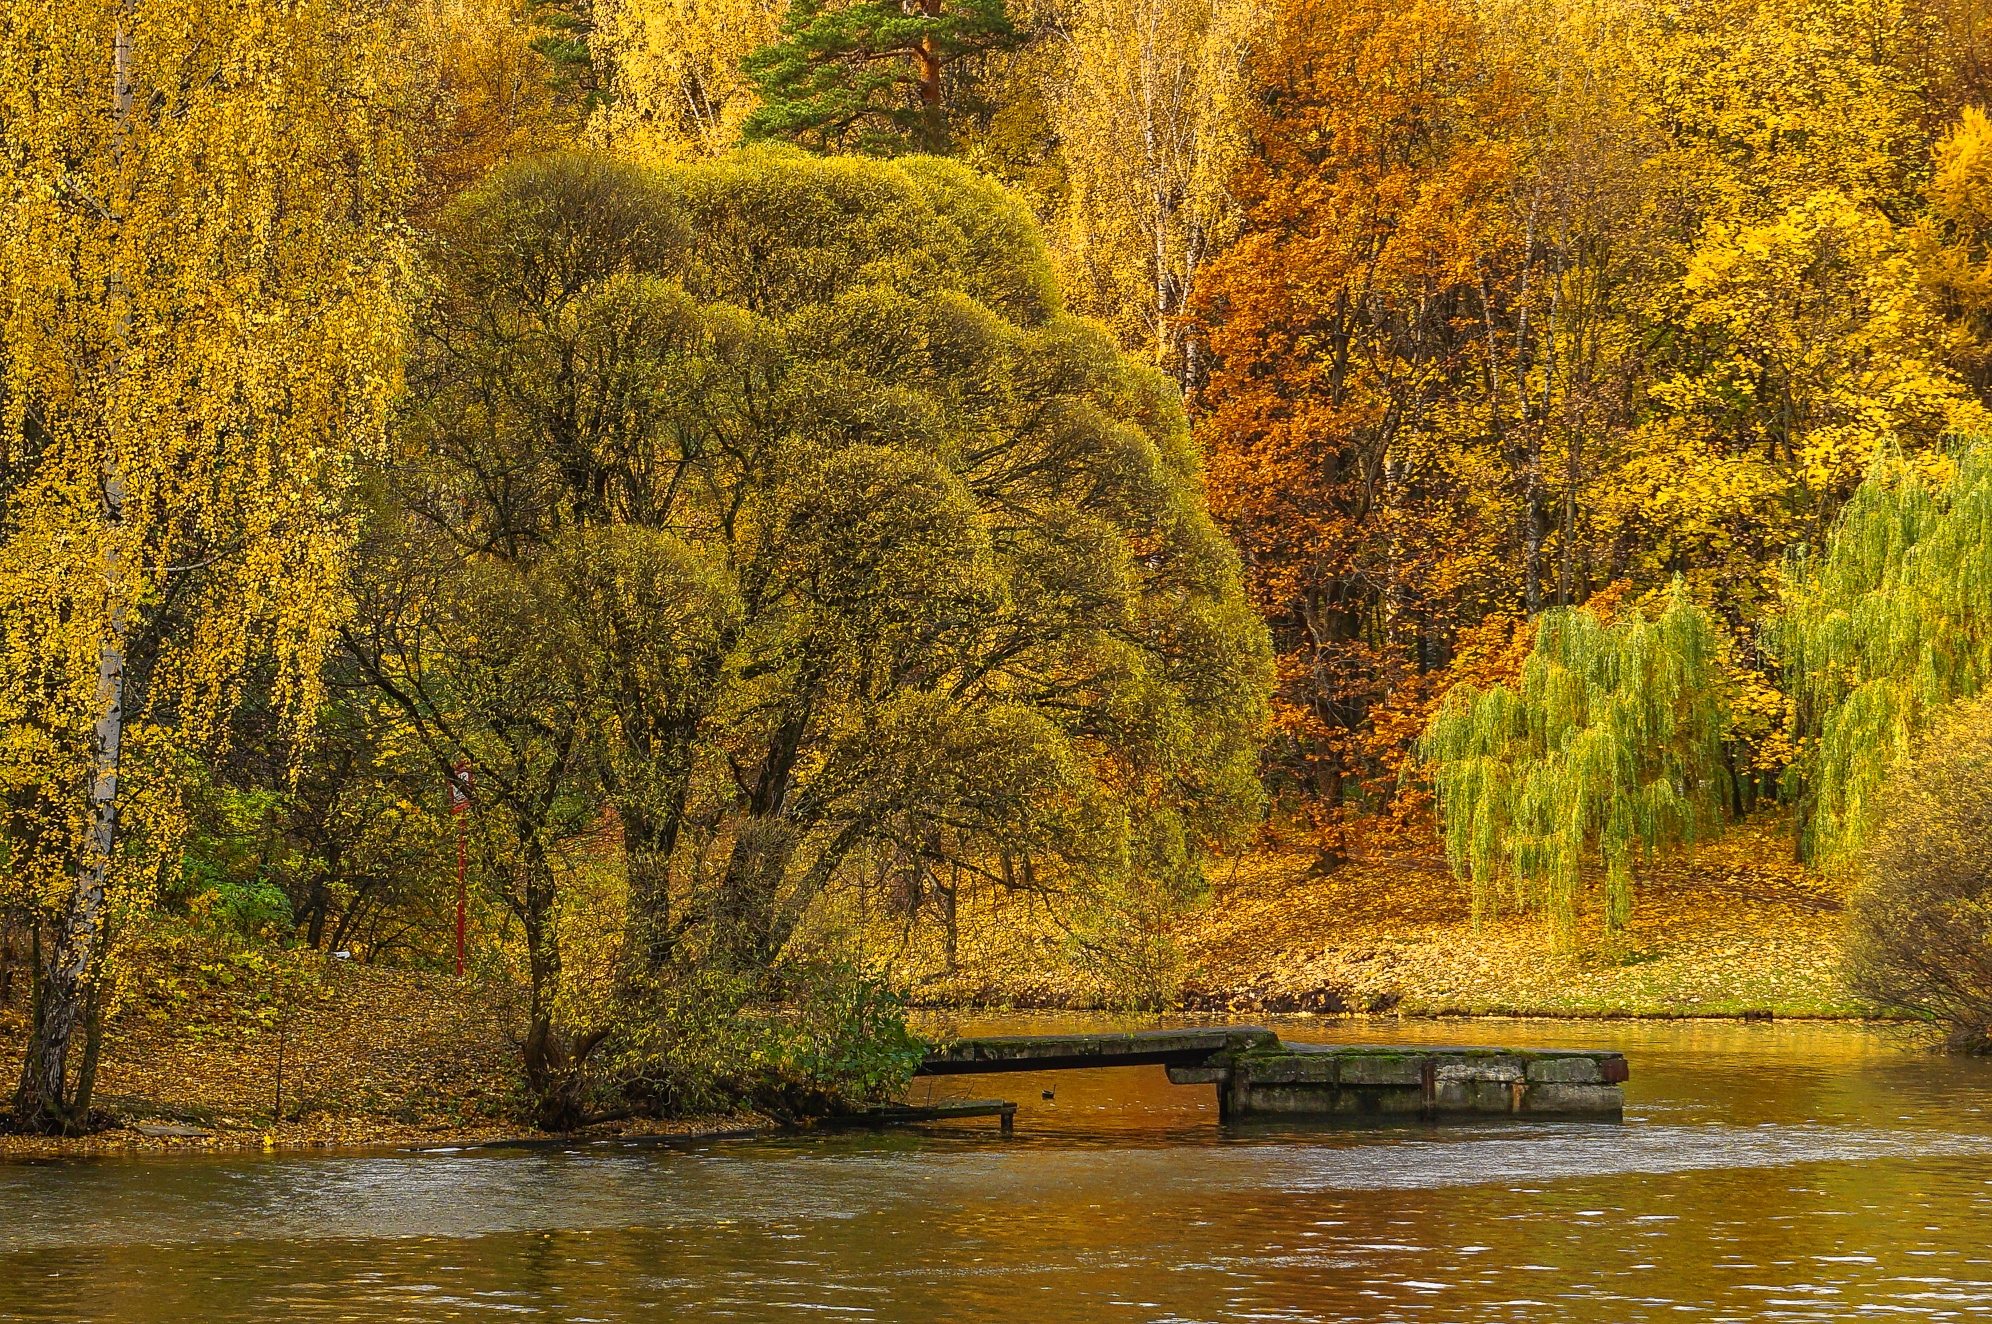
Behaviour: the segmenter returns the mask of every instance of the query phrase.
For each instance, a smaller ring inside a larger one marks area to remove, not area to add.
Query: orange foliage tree
[[[1388,771],[1364,718],[1372,707],[1447,660],[1455,633],[1514,600],[1501,581],[1518,521],[1492,511],[1467,519],[1476,502],[1502,501],[1506,480],[1480,481],[1514,467],[1497,401],[1500,376],[1527,332],[1528,234],[1515,220],[1519,129],[1531,103],[1470,9],[1451,0],[1392,5],[1372,0],[1290,0],[1257,63],[1263,98],[1253,129],[1259,151],[1235,181],[1248,230],[1208,271],[1200,314],[1213,362],[1200,416],[1212,507],[1242,548],[1256,602],[1271,624],[1280,655],[1279,756],[1287,787],[1336,820],[1362,799],[1351,780]]]

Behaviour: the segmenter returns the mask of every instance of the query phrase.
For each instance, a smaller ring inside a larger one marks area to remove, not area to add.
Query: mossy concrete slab
[[[1173,1083],[1215,1085],[1223,1119],[1236,1121],[1252,1115],[1415,1115],[1431,1118],[1460,1114],[1617,1116],[1624,1104],[1620,1083],[1629,1075],[1622,1053],[1598,1050],[1526,1050],[1491,1047],[1395,1047],[1371,1045],[1284,1044],[1271,1031],[1253,1026],[1111,1034],[1022,1036],[961,1040],[935,1047],[919,1068],[926,1075],[1164,1065]]]

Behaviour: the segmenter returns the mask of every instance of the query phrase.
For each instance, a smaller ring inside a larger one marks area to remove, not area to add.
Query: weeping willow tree
[[[1604,922],[1609,934],[1620,930],[1632,914],[1634,865],[1662,847],[1694,840],[1720,820],[1726,798],[1721,743],[1728,721],[1719,638],[1714,622],[1677,585],[1665,610],[1654,621],[1638,616],[1607,624],[1587,609],[1545,611],[1517,687],[1454,687],[1429,725],[1419,747],[1433,778],[1447,851],[1456,873],[1472,883],[1476,921],[1497,910],[1505,894],[1515,905],[1544,913],[1561,943],[1574,941],[1584,866],[1602,863],[1607,882]]]
[[[1992,442],[1982,439],[1959,446],[1933,477],[1928,462],[1879,455],[1821,550],[1797,554],[1787,568],[1783,617],[1773,638],[1787,670],[1803,757],[1795,771],[1803,783],[1804,845],[1813,860],[1830,869],[1849,865],[1880,818],[1882,787],[1934,711],[1985,691],[1992,666]]]

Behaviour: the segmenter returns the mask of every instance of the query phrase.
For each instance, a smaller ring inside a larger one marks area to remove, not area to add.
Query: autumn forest
[[[1992,1047],[1992,708],[1992,232],[1992,9],[1959,0],[180,0],[0,0],[0,1019],[14,1131],[73,1136],[120,1125],[168,1064],[268,1138],[378,1115],[399,1125],[573,1128],[750,1111],[794,1123],[897,1097],[922,1054],[919,1011],[992,1005],[1345,1013],[1785,1011],[1916,1020],[1954,1050]],[[285,1045],[317,1034],[366,1087],[284,1083]],[[1487,932],[1534,952],[1527,986],[1466,961]]]

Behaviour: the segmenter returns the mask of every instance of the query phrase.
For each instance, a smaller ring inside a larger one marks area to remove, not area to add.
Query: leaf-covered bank
[[[0,1134],[0,1158],[107,1150],[436,1144],[533,1135],[518,1062],[524,1004],[511,982],[325,960],[320,954],[250,946],[212,947],[195,935],[168,931],[132,945],[128,997],[106,1024],[93,1119],[106,1128],[80,1139]],[[650,1133],[734,1128],[760,1120],[747,1114],[642,1119],[628,1127]],[[28,1033],[24,1007],[0,1005],[0,1052],[19,1053]]]
[[[1566,955],[1546,950],[1538,916],[1506,911],[1474,924],[1470,888],[1453,878],[1439,852],[1371,856],[1321,871],[1312,855],[1260,853],[1218,871],[1212,903],[1169,933],[1177,990],[1168,1007],[1217,1013],[1719,1017],[1766,1011],[1777,1017],[1862,1017],[1871,1013],[1840,984],[1844,923],[1842,890],[1793,863],[1790,839],[1778,825],[1752,823],[1641,879],[1640,901],[1613,950],[1604,950],[1596,931],[1604,880],[1588,880],[1586,941]],[[1084,1008],[1103,1005],[1102,985],[1084,961],[1084,938],[1045,926],[1032,938],[1001,947],[961,944],[953,974],[942,969],[939,954],[909,948],[902,958],[921,1005]],[[1032,922],[1014,906],[1008,923],[1018,929]]]

